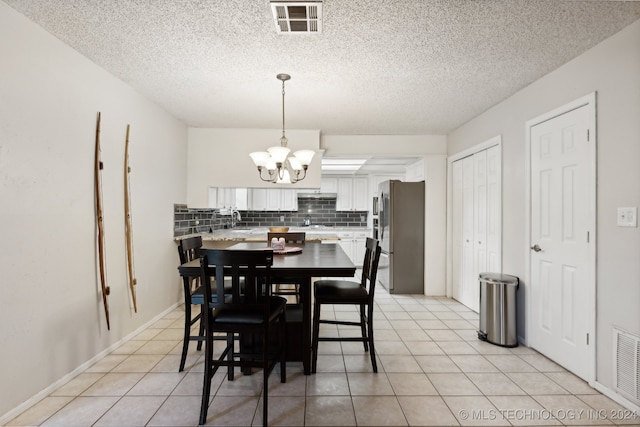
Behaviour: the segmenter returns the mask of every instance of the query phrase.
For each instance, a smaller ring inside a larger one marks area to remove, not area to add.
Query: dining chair
[[[295,296],[296,304],[299,304],[300,294],[299,295],[300,280],[295,278],[284,278],[278,279],[278,283],[274,284],[275,289],[272,294],[286,297],[289,296]],[[305,243],[306,236],[306,232],[267,232],[267,238],[268,244],[271,245],[272,238],[284,238],[286,244],[301,244]]]
[[[273,261],[273,250],[259,250],[203,250],[201,258],[201,281],[206,284],[214,276],[217,283],[224,283],[226,277],[230,282],[231,290],[228,294],[222,287],[217,287],[215,299],[210,287],[204,287],[204,300],[210,302],[203,313],[205,329],[205,359],[204,378],[200,417],[200,424],[206,424],[212,378],[221,366],[227,366],[227,377],[230,382],[234,379],[234,366],[244,369],[263,368],[263,425],[267,427],[268,413],[268,378],[276,363],[280,362],[280,382],[286,382],[286,328],[285,315],[286,299],[271,295],[271,268]],[[234,337],[237,333],[242,337],[249,337],[251,342],[259,342],[262,351],[256,352],[253,345],[240,345],[238,353],[235,348]],[[214,334],[226,335],[225,347],[218,357],[214,358]],[[272,332],[278,330],[278,341],[274,347]]]
[[[363,342],[365,352],[369,351],[373,370],[377,374],[377,367],[374,342],[373,321],[374,296],[377,272],[381,251],[378,240],[371,238],[367,238],[361,278],[360,283],[349,280],[319,280],[314,283],[314,298],[315,296],[313,320],[312,353],[312,363],[311,372],[316,373],[319,341],[359,341]],[[353,304],[359,306],[359,322],[339,320],[320,319],[322,304]],[[361,326],[361,337],[319,337],[319,327],[321,323],[328,324],[356,326]]]
[[[184,305],[185,315],[183,345],[179,371],[183,371],[190,341],[197,341],[197,351],[201,350],[202,344],[204,340],[204,324],[202,321],[202,306],[204,302],[203,290],[200,285],[200,277],[191,277],[183,276]],[[179,260],[181,265],[195,259],[199,259],[202,246],[202,236],[197,236],[180,240],[178,247]],[[191,327],[199,321],[199,326],[198,335],[191,335]],[[192,318],[192,306],[197,305],[201,307],[199,314]]]

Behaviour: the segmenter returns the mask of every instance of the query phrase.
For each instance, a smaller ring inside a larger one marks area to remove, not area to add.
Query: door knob
[[[536,244],[530,248],[536,252],[538,252],[542,251],[541,247],[537,244]]]

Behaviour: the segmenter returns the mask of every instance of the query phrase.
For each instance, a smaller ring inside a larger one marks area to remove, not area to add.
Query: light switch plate
[[[624,227],[637,227],[637,207],[618,207],[617,210],[617,226]]]

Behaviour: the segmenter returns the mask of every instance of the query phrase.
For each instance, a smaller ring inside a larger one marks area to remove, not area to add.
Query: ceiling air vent
[[[296,34],[321,33],[322,27],[322,1],[309,2],[279,1],[281,2],[271,2],[271,7],[277,32],[281,34]]]

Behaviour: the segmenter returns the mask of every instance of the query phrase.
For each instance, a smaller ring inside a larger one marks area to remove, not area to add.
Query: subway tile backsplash
[[[336,211],[336,199],[298,199],[298,211],[240,211],[241,221],[236,223],[236,227],[302,226],[306,217],[310,219],[312,225],[323,225],[339,227],[366,227],[368,211]],[[218,229],[231,228],[231,216],[221,215],[214,209],[189,208],[183,204],[174,204],[174,237],[200,232],[207,232]]]

